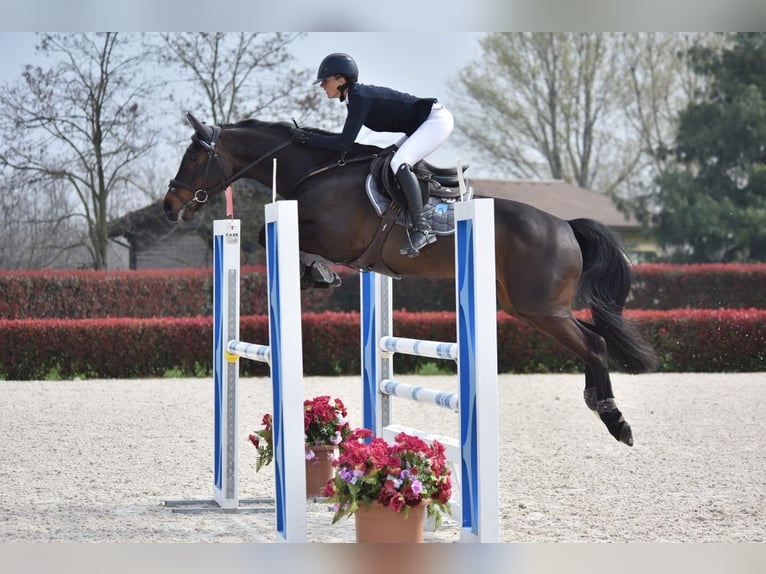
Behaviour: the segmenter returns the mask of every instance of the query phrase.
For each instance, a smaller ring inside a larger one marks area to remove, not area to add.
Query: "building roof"
[[[615,229],[640,227],[639,222],[632,216],[628,217],[621,213],[609,197],[575,185],[561,181],[532,181],[510,180],[470,179],[476,194],[499,198],[510,199],[531,205],[565,220],[580,218],[591,218]]]
[[[566,220],[578,218],[592,218],[616,229],[637,228],[641,225],[633,216],[627,217],[619,211],[610,198],[577,185],[555,180],[551,181],[473,179],[470,179],[476,194],[499,198],[510,199],[528,204]],[[179,226],[166,220],[162,212],[161,201],[157,201],[147,206],[125,215],[112,222],[109,227],[109,237],[126,236],[130,239],[136,233],[147,233],[160,236],[176,231],[200,233],[200,229],[210,225],[210,220],[216,218],[209,208],[203,215],[208,216],[195,219],[196,225]],[[251,209],[249,194],[241,194],[239,199],[243,200],[238,206],[238,211]],[[217,203],[211,199],[211,207]]]

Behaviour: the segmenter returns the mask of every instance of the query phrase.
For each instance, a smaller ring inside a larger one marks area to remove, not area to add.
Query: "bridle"
[[[217,184],[206,189],[198,188],[194,191],[191,199],[186,200],[178,193],[178,188],[193,190],[195,186],[191,184],[172,178],[169,183],[168,192],[176,196],[183,204],[177,215],[178,222],[182,222],[185,210],[197,211],[206,203],[211,196],[221,192],[257,164],[271,157],[292,143],[291,138],[260,156],[234,174],[225,178]],[[223,130],[218,126],[213,126],[211,138],[206,141],[195,134],[192,139],[198,142],[207,152],[205,164],[202,169],[203,173],[203,181],[206,180],[212,163],[216,163],[221,172],[225,171],[220,162],[216,148],[217,142]]]

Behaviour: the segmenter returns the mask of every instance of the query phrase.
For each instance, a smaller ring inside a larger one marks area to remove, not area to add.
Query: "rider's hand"
[[[291,134],[291,141],[295,143],[302,144],[306,144],[309,138],[308,133],[298,128],[293,128]]]

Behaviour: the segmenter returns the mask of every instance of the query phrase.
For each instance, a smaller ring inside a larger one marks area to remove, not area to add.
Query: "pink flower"
[[[377,502],[397,513],[406,511],[406,507],[413,507],[425,502],[429,516],[435,519],[436,527],[441,523],[441,511],[449,511],[449,501],[451,490],[451,473],[446,464],[445,447],[435,440],[432,445],[417,437],[400,432],[392,445],[379,437],[373,437],[372,432],[366,429],[354,429],[339,446],[339,456],[335,462],[336,476],[327,486],[325,491],[330,503],[338,504],[332,522],[351,514],[356,508]]]

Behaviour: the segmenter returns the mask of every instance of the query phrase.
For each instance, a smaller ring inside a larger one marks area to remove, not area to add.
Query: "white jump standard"
[[[498,488],[497,335],[496,313],[494,212],[492,199],[478,199],[455,204],[456,233],[455,238],[456,344],[392,337],[391,278],[370,272],[360,273],[363,406],[363,425],[389,441],[400,430],[428,440],[436,439],[446,445],[448,461],[453,465],[453,516],[461,523],[461,541],[499,542]],[[396,382],[393,378],[393,353],[402,353],[458,361],[459,395]],[[460,437],[459,441],[392,424],[392,400],[395,395],[460,412]]]
[[[232,219],[214,221],[213,310],[214,433],[213,487],[215,504],[224,511],[237,512],[241,503],[273,502],[276,516],[276,529],[281,541],[307,542],[306,519],[305,452],[302,433],[285,429],[303,429],[303,378],[297,206],[297,201],[280,201],[265,206],[267,263],[267,280],[269,307],[269,346],[239,341],[240,305],[240,221]],[[237,390],[239,375],[239,357],[270,364],[273,400],[273,436],[275,487],[275,499],[238,499],[238,445],[241,439],[238,423]],[[181,501],[167,501],[167,505],[179,505]]]

